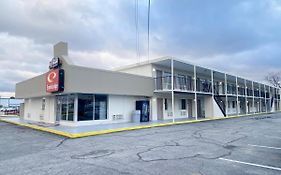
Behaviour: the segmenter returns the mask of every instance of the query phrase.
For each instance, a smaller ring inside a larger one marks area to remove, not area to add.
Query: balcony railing
[[[270,96],[268,92],[266,92],[266,98],[270,98]]]
[[[192,77],[190,76],[174,76],[174,90],[185,91],[194,91],[194,81]],[[154,78],[155,84],[155,90],[172,90],[171,80],[171,76],[167,76],[163,77],[158,77]],[[196,82],[196,88],[197,92],[213,93],[212,92],[212,84],[210,80],[207,80],[198,78]],[[270,94],[269,92],[265,92],[263,91],[259,92],[259,90],[246,89],[247,96],[263,97],[270,98]],[[219,95],[225,95],[225,87],[224,83],[222,83],[214,82],[214,94]],[[236,86],[232,84],[231,84],[227,86],[227,94],[237,95],[236,94]],[[238,95],[245,95],[245,88],[243,87],[238,87]],[[272,96],[276,99],[280,99],[280,95],[278,94],[272,94]]]
[[[186,76],[188,77],[178,76],[174,76],[174,90],[190,91],[194,91],[194,80],[190,77]],[[155,80],[155,90],[171,90],[172,88],[171,80],[171,76],[167,76],[163,77],[156,77]]]
[[[232,84],[228,85],[227,86],[227,94],[236,95],[236,85]]]
[[[212,84],[210,80],[199,79],[198,77],[197,81],[196,85],[197,84],[196,90],[200,92],[212,93]]]
[[[247,96],[253,96],[253,92],[252,89],[247,89]]]
[[[254,96],[256,97],[260,97],[260,95],[259,90],[254,90]]]
[[[225,86],[223,82],[214,82],[214,94],[219,95],[224,95],[225,93]]]
[[[243,87],[238,87],[238,95],[245,95],[245,88]]]

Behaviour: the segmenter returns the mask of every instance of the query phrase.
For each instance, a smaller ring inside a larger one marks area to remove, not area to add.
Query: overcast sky
[[[49,61],[53,55],[52,46],[59,41],[65,41],[69,43],[70,55],[74,62],[81,65],[108,69],[133,63],[139,61],[136,56],[135,0],[47,0],[0,0],[0,95],[13,95],[15,88],[15,83],[43,73],[47,71]],[[151,9],[150,58],[155,58],[163,56],[174,56],[201,65],[236,74],[259,81],[263,81],[264,77],[268,72],[281,70],[281,0],[275,0],[166,0],[151,0]],[[139,0],[139,27],[141,60],[147,60],[147,16],[148,0]]]

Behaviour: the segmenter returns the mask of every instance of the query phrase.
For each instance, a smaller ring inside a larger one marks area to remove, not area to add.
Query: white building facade
[[[54,56],[59,63],[54,67],[50,66],[50,71],[37,77],[21,82],[16,85],[16,97],[24,99],[23,111],[21,117],[26,120],[72,126],[112,123],[133,122],[133,114],[135,110],[140,110],[141,117],[139,122],[144,122],[160,120],[196,120],[202,118],[212,118],[252,114],[275,112],[280,111],[281,107],[280,98],[280,89],[254,81],[246,79],[233,75],[188,63],[175,58],[169,57],[161,58],[116,69],[111,71],[77,66],[72,64],[68,56],[67,48],[67,44],[61,42],[54,46]],[[61,78],[56,80],[58,84],[52,84],[51,78]],[[62,77],[54,77],[56,73]]]

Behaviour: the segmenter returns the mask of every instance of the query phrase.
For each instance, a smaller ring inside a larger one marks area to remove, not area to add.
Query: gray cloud
[[[52,56],[52,45],[60,40],[69,42],[70,55],[77,64],[102,68],[110,68],[136,62],[135,41],[134,1],[128,0],[111,1],[97,0],[71,1],[67,0],[57,1],[52,0],[46,1],[32,0],[28,1],[10,0],[2,0],[0,6],[0,93],[14,92],[15,83],[42,73],[46,71],[48,62]],[[230,0],[210,1],[186,0],[182,1],[162,0],[152,0],[151,9],[151,43],[150,54],[152,58],[169,55],[179,57],[196,63],[257,80],[261,80],[269,72],[280,69],[281,64],[280,60],[281,52],[279,48],[281,43],[281,22],[281,2],[277,0]],[[139,23],[141,54],[142,60],[146,59],[147,51],[147,32],[147,1],[139,1]]]

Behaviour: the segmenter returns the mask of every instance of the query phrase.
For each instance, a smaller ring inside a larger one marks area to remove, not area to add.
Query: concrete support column
[[[259,84],[259,110],[260,108],[259,113],[263,112],[262,111],[261,100],[261,84]]]
[[[245,101],[246,109],[245,107],[246,111],[246,113],[247,115],[249,110],[248,107],[248,102],[247,95],[248,97],[247,90],[247,85],[246,80],[244,80],[245,90]]]
[[[175,122],[175,113],[174,98],[174,61],[172,57],[171,62],[171,83],[172,97],[172,114],[173,122]]]
[[[238,90],[238,79],[236,75],[236,114],[239,115],[239,110],[240,106],[239,103]]]
[[[78,94],[75,94],[74,103],[74,122],[77,122],[78,120]]]
[[[213,76],[213,70],[211,70],[211,83],[212,89],[211,87],[212,91],[212,97],[214,97],[214,76],[213,78],[214,74]]]
[[[264,94],[265,108],[265,112],[267,112],[267,106],[266,102],[267,102],[266,98],[266,93],[267,91],[265,85],[264,86],[264,92],[265,94]]]
[[[253,111],[255,106],[254,101],[255,103],[254,98],[254,84],[252,80],[252,109]],[[255,113],[255,112],[254,111],[254,113]]]
[[[228,95],[227,88],[227,74],[223,74],[225,75],[225,112],[227,117],[228,115],[228,96],[227,93]]]
[[[198,109],[197,100],[197,78],[196,67],[194,64],[194,86],[195,96],[194,100],[195,106],[195,117],[197,121],[198,117],[198,114],[197,109],[198,111],[197,107]]]

